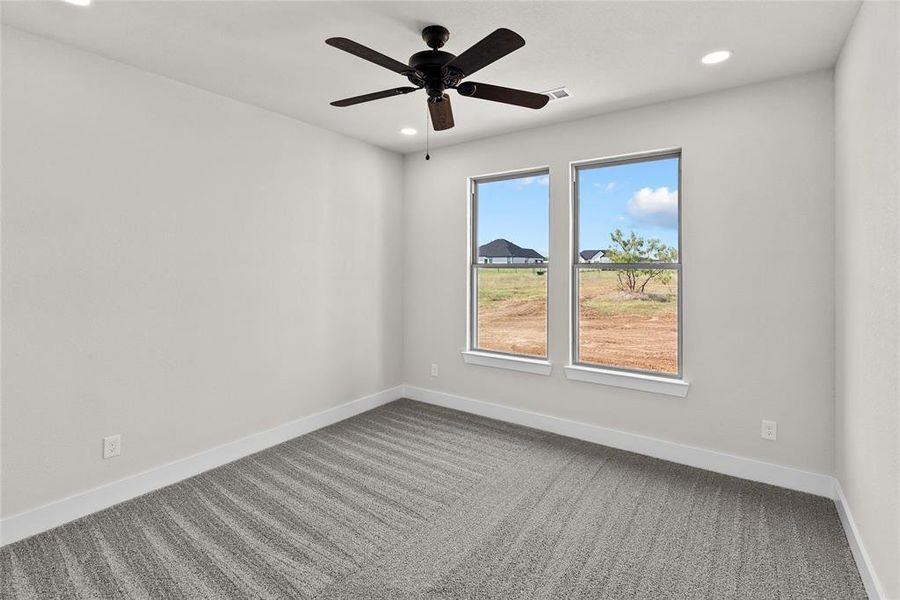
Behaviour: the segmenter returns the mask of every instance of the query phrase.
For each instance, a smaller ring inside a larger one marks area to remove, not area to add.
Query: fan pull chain
[[[430,161],[429,146],[429,130],[430,126],[429,117],[429,108],[426,102],[426,112],[425,110],[426,118],[425,128],[426,134],[426,154],[425,159]]]

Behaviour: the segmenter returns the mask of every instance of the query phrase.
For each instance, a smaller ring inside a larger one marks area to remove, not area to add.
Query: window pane
[[[579,168],[578,173],[579,232],[578,261],[602,263],[615,262],[678,262],[678,247],[679,157],[668,157],[638,162]]]
[[[479,268],[476,275],[477,295],[477,333],[476,348],[485,350],[542,357],[547,355],[547,279],[546,270],[541,268],[527,269],[503,269]]]
[[[549,174],[539,173],[517,178],[477,183],[476,200],[475,238],[478,246],[477,260],[478,264],[508,264],[541,263],[547,261],[549,245]]]
[[[620,270],[579,269],[578,282],[579,312],[578,328],[579,362],[620,368],[678,374],[678,278],[676,270]]]

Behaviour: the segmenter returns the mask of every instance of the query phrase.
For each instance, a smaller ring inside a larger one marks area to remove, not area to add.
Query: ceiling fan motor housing
[[[446,67],[456,56],[448,52],[437,50],[428,50],[414,53],[410,58],[408,64],[416,73],[407,77],[414,84],[423,85],[430,97],[442,97],[445,89],[456,84],[460,78],[454,73],[449,72]]]

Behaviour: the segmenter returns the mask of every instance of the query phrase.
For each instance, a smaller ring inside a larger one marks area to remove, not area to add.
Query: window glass
[[[678,276],[676,270],[660,271],[661,276],[650,278],[649,271],[638,270],[622,271],[599,269],[579,270],[578,295],[578,354],[581,362],[637,370],[678,374]],[[623,285],[630,285],[629,278],[636,281],[642,291],[636,294],[623,291]]]
[[[679,160],[676,156],[661,159],[579,168],[578,201],[579,205],[578,250],[578,262],[677,262],[679,217]]]
[[[547,357],[547,277],[549,254],[549,173],[542,171],[523,175],[475,180],[473,190],[473,225],[472,300],[471,345],[473,349],[534,357]]]
[[[680,282],[681,268],[680,245],[680,153],[636,159],[602,161],[576,167],[576,248],[573,280],[575,303],[573,330],[575,363],[674,376],[681,374],[680,337]]]
[[[477,269],[478,312],[477,319],[478,328],[477,335],[478,349],[541,357],[547,356],[547,283],[546,270],[541,268],[529,269],[500,269],[488,267]]]

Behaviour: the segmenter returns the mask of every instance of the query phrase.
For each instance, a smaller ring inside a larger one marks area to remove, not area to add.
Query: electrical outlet
[[[761,437],[764,439],[774,441],[777,439],[777,423],[774,421],[766,420],[762,420],[761,425]]]
[[[103,458],[107,459],[121,455],[121,437],[120,433],[115,435],[109,436],[103,438]]]
[[[431,376],[434,377],[438,377],[439,375],[439,369],[438,364],[433,363],[431,366]]]

